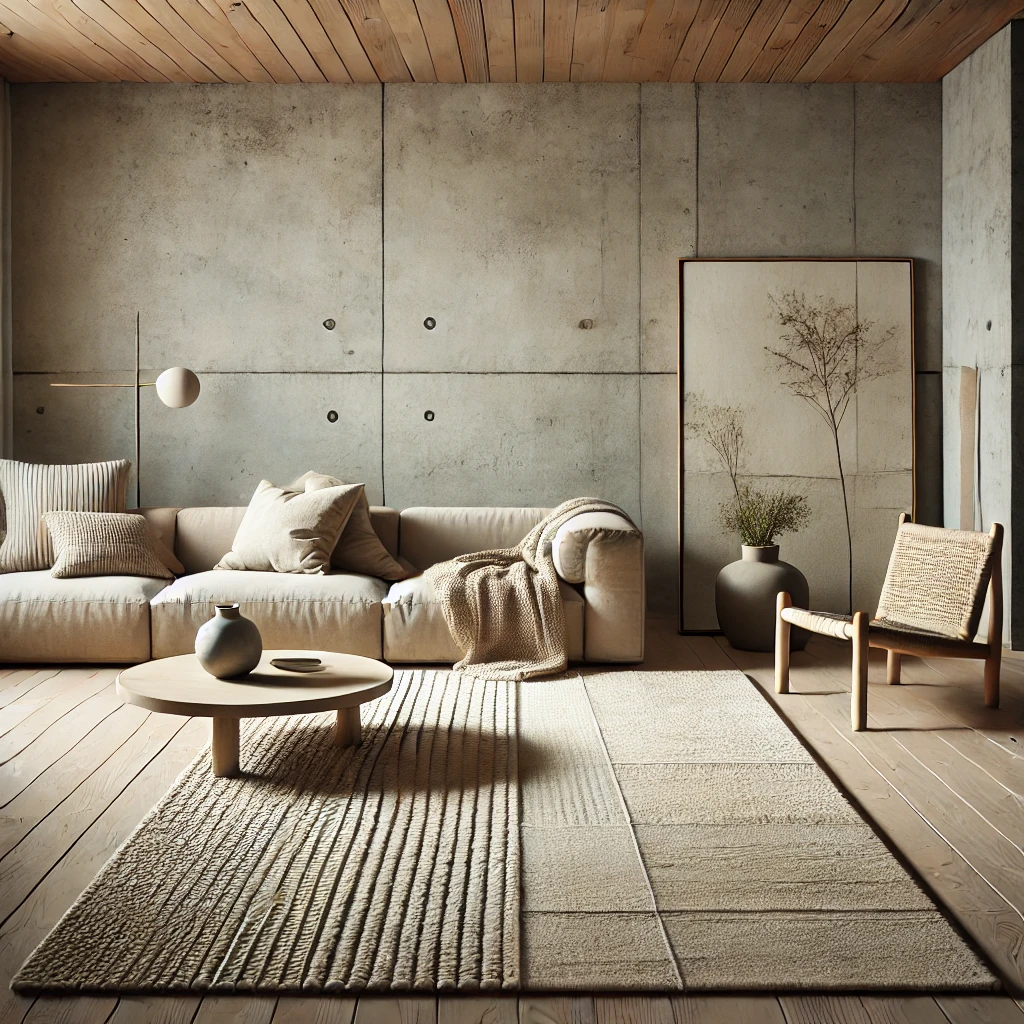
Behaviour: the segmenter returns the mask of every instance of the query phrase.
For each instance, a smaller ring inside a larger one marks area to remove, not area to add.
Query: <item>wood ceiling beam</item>
[[[18,30],[0,22],[0,61],[7,76],[13,81],[74,82],[93,82],[93,79],[77,68],[62,60],[34,41],[20,30],[20,20],[16,18],[10,21]]]
[[[53,10],[80,33],[107,52],[116,60],[130,69],[143,82],[172,80],[160,68],[144,59],[132,48],[128,46],[71,0],[53,0]],[[181,72],[177,68],[179,77]],[[160,60],[156,58],[158,65]]]
[[[951,71],[975,49],[1008,24],[1011,20],[1024,12],[1024,3],[1017,3],[1009,11],[1003,7],[992,12],[989,18],[976,20],[973,28],[959,34],[955,39],[947,41],[946,49],[937,58],[930,71],[923,76],[923,81],[937,81]]]
[[[848,71],[843,80],[856,82],[870,80],[871,68],[892,49],[904,45],[919,23],[941,0],[908,0],[905,7],[887,31],[858,53],[851,63]]]
[[[280,84],[296,84],[301,81],[299,76],[291,66],[267,31],[242,0],[217,0],[236,32],[273,82]]]
[[[515,32],[512,0],[481,0],[488,65],[489,81],[507,83],[516,82]]]
[[[142,36],[150,41],[152,45],[168,55],[195,82],[205,82],[210,83],[223,81],[220,77],[189,50],[177,37],[158,21],[136,0],[102,0],[105,6],[109,8],[114,16],[119,18]]]
[[[673,82],[692,82],[696,80],[696,71],[720,22],[724,16],[730,0],[701,0],[700,6],[683,42],[670,73],[669,80]]]
[[[0,56],[13,79],[155,82],[376,83],[383,82],[747,82],[770,83],[935,81],[1024,10],[1024,0],[0,0],[0,11],[11,12]]]
[[[816,48],[825,38],[838,21],[848,0],[823,0],[772,73],[771,82],[795,82],[799,71]]]
[[[794,80],[802,82],[815,82],[821,74],[849,44],[856,35],[877,12],[881,4],[881,0],[850,0],[826,35],[817,45],[794,75]]]
[[[761,3],[757,0],[732,0],[715,30],[695,73],[695,81],[708,83],[720,81],[723,72],[740,40]]]
[[[379,83],[379,78],[340,0],[308,0],[354,83]]]
[[[819,0],[789,0],[785,11],[777,23],[761,53],[756,56],[741,81],[764,83],[769,81],[774,71],[819,6]]]
[[[787,0],[762,0],[741,37],[738,41],[719,77],[719,82],[741,82],[756,58],[762,52],[782,18],[788,6]]]
[[[487,49],[482,7],[480,0],[448,0],[454,23],[464,68],[465,80],[472,83],[486,82],[489,78]]]
[[[431,55],[420,21],[420,17],[414,0],[379,0],[382,12],[395,38],[404,62],[414,82],[435,82],[437,79]]]
[[[634,66],[641,81],[666,82],[688,32],[698,12],[701,0],[652,0],[637,39],[634,57]]]
[[[191,75],[166,52],[126,21],[102,0],[74,0],[75,5],[86,15],[98,24],[146,63],[156,69],[169,81],[186,83],[194,81]]]
[[[612,7],[612,18],[599,80],[607,82],[628,83],[637,81],[636,55],[640,32],[648,11],[649,0],[614,0]]]
[[[575,24],[578,14],[578,0],[547,0],[544,8],[543,71],[543,80],[549,82],[569,82],[570,78],[575,34]],[[518,67],[520,41],[518,31],[515,36],[517,56],[517,81],[526,81]],[[522,0],[513,0],[514,15],[517,27]]]
[[[545,0],[518,0],[513,0],[513,11],[515,27],[515,42],[517,73],[517,82],[540,82],[545,80],[545,69],[544,65],[545,53]],[[546,0],[551,5],[559,0]]]

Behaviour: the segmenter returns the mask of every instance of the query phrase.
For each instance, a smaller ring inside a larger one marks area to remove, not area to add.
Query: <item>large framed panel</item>
[[[796,565],[808,578],[812,607],[840,612],[875,609],[900,511],[915,511],[914,362],[913,262],[907,259],[793,259],[685,259],[680,261],[679,420],[680,632],[716,631],[714,588],[719,569],[740,556],[740,540],[721,527],[721,507],[735,500],[733,478],[700,426],[708,410],[740,427],[735,472],[740,483],[761,490],[781,489],[805,495],[812,514],[805,528],[780,538],[782,559]],[[838,426],[834,432],[826,409],[834,407]],[[810,346],[798,341],[802,330]],[[793,315],[805,318],[794,327]]]

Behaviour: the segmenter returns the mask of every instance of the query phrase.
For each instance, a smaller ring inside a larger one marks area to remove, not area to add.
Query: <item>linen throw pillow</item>
[[[151,531],[144,517],[136,514],[56,511],[45,513],[42,518],[51,537],[56,557],[50,575],[56,578],[70,578],[118,575],[171,579],[173,575],[160,559]]]
[[[24,463],[11,460],[0,460],[0,531],[6,531],[0,546],[0,573],[48,569],[53,565],[55,556],[50,536],[42,518],[45,513],[55,511],[124,513],[129,464],[126,460],[68,465],[49,465]]]
[[[371,576],[390,581],[396,581],[408,578],[416,573],[408,570],[392,557],[373,529],[368,502],[361,484],[359,499],[331,557],[331,565],[337,570]],[[287,487],[291,490],[309,492],[342,485],[341,481],[330,476],[311,471],[304,474]]]
[[[362,493],[363,485],[341,485],[310,492],[300,492],[275,486],[265,479],[259,485],[244,515],[233,542],[232,548],[214,568],[313,574],[329,572],[331,554]]]

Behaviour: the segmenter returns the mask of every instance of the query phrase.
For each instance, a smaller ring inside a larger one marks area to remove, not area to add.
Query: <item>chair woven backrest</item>
[[[918,631],[966,640],[973,640],[977,630],[993,565],[995,541],[989,534],[903,523],[898,530],[875,618],[887,625],[909,631]]]

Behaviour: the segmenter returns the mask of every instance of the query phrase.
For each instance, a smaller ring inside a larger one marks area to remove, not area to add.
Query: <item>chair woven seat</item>
[[[998,693],[1002,621],[1001,555],[1003,527],[996,523],[988,533],[938,528],[909,523],[906,514],[900,516],[899,527],[875,616],[870,621],[863,611],[851,615],[792,607],[789,594],[779,593],[776,634],[776,689],[780,694],[789,692],[789,647],[792,627],[853,643],[852,721],[854,730],[866,728],[868,647],[887,649],[887,682],[899,683],[901,655],[985,658],[985,702],[988,707],[998,707]],[[983,643],[974,642],[987,594],[990,605],[988,640]]]

